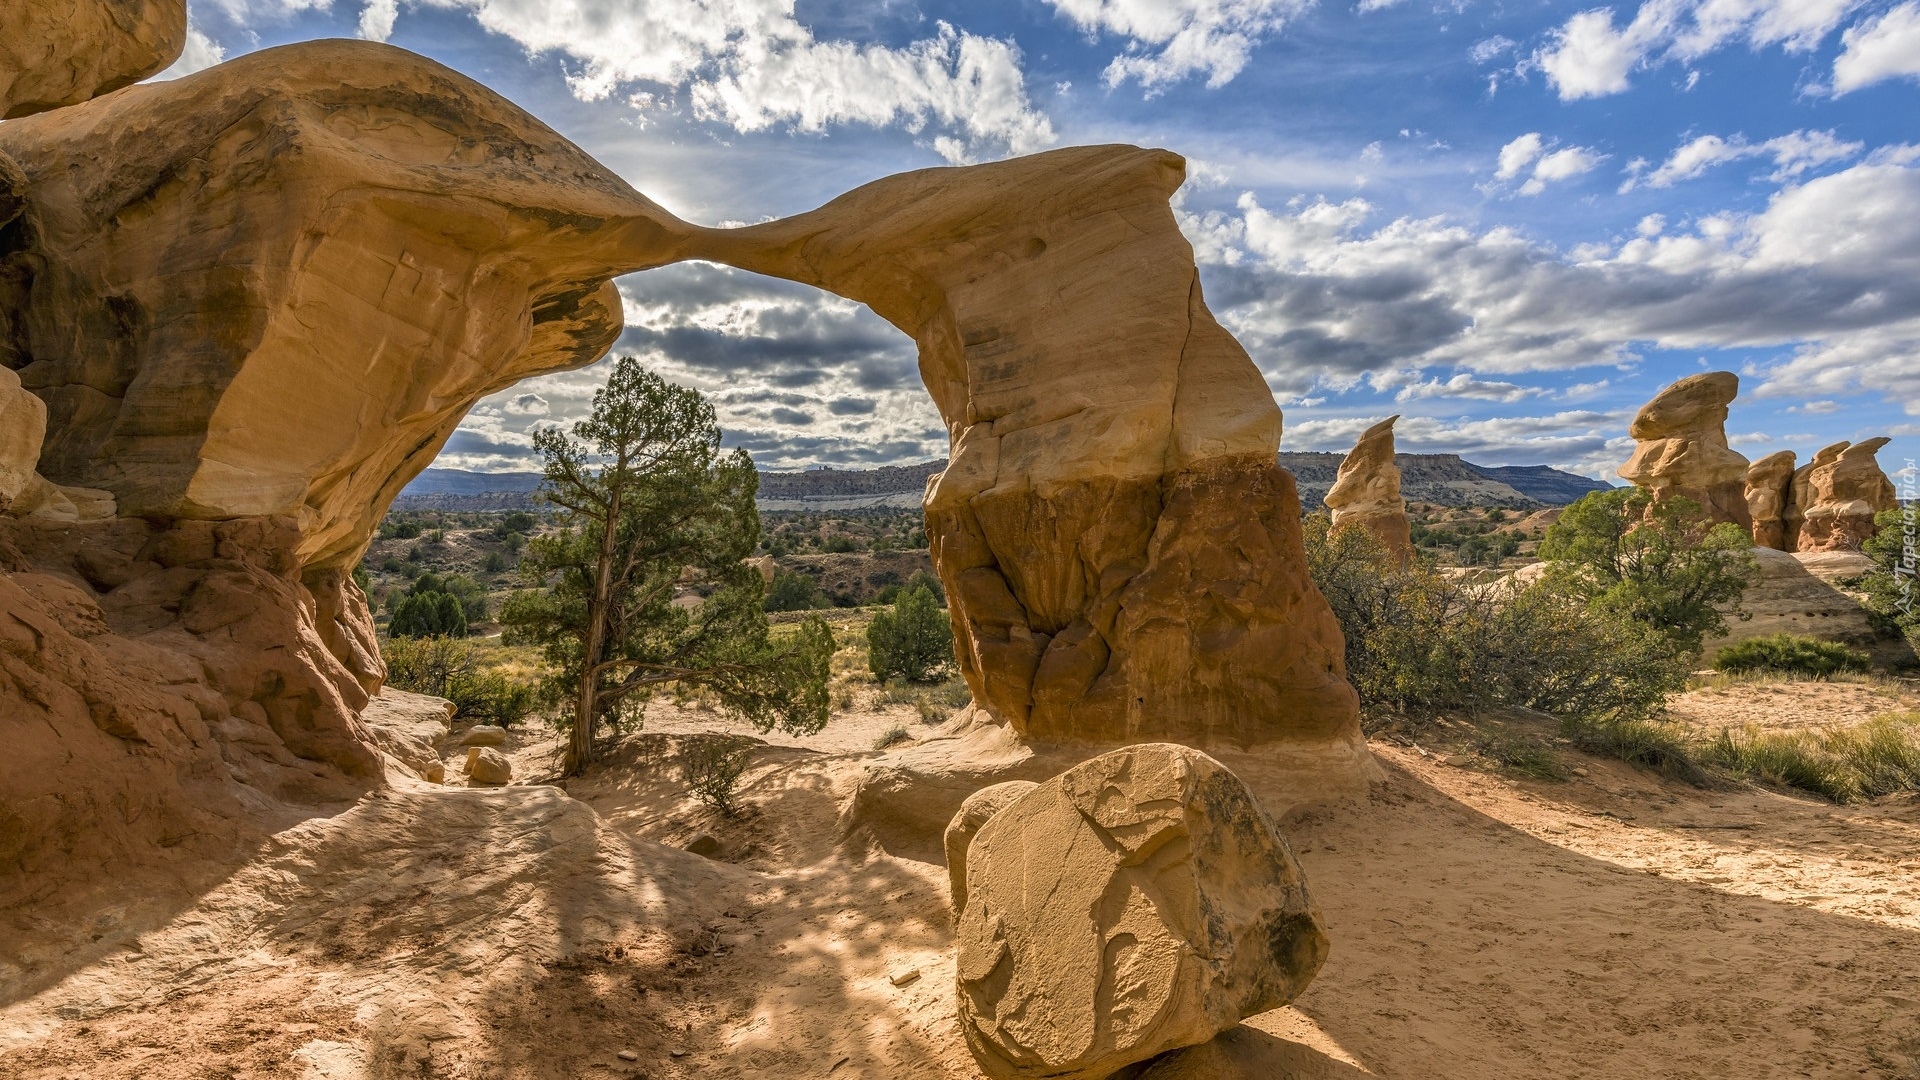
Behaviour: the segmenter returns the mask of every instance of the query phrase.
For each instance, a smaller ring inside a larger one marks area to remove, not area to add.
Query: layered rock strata
[[[86,101],[161,71],[179,57],[187,39],[186,0],[15,0],[0,6],[0,116],[9,119]]]
[[[1327,939],[1293,853],[1238,778],[1199,750],[1148,743],[1104,754],[1020,793],[987,819],[965,847],[965,891],[956,929],[957,1000],[963,1033],[982,1070],[996,1079],[1103,1080],[1117,1070],[1173,1048],[1201,1044],[1248,1016],[1287,1004],[1308,986],[1327,954]]]
[[[1628,432],[1638,441],[1634,453],[1617,474],[1638,486],[1649,489],[1656,501],[1679,497],[1698,503],[1710,521],[1735,523],[1751,531],[1752,525],[1744,487],[1749,461],[1728,447],[1725,428],[1729,405],[1738,393],[1738,376],[1729,372],[1709,372],[1683,378],[1662,390],[1638,412]]]
[[[1396,414],[1366,430],[1340,466],[1336,480],[1325,496],[1333,528],[1361,528],[1372,534],[1386,551],[1405,560],[1413,555],[1411,529],[1401,491],[1401,474],[1394,460],[1393,424],[1400,418]]]

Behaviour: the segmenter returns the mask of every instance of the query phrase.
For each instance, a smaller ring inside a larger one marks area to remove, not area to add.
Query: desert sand
[[[540,783],[555,750],[548,732],[516,732],[507,748],[523,781],[505,788],[436,787],[413,781],[287,825],[267,844],[203,881],[121,881],[119,896],[40,915],[28,964],[5,969],[0,1054],[16,1077],[386,1076],[527,1077],[976,1077],[956,1027],[946,873],[936,859],[884,851],[859,832],[843,837],[837,818],[879,734],[900,725],[921,741],[945,737],[911,710],[866,690],[817,737],[768,739],[744,782],[750,811],[732,821],[688,799],[671,762],[676,741],[734,728],[714,713],[659,701],[596,773],[562,790]],[[1909,1076],[1920,1060],[1920,802],[1910,794],[1847,807],[1763,790],[1701,791],[1617,762],[1568,753],[1579,774],[1563,784],[1519,779],[1443,746],[1381,738],[1372,744],[1386,775],[1366,796],[1293,813],[1283,822],[1333,943],[1324,969],[1295,1005],[1250,1019],[1286,1076],[1496,1077]],[[1694,719],[1846,722],[1906,702],[1902,691],[1855,684],[1733,684],[1689,693],[1676,708]],[[720,843],[713,859],[678,850],[703,832]],[[457,783],[457,736],[445,753]]]

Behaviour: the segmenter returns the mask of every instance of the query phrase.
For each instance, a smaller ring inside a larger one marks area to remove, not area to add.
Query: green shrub
[[[828,608],[831,604],[812,575],[776,567],[773,580],[767,591],[763,606],[768,612],[785,611],[814,610]]]
[[[1564,721],[1566,733],[1576,747],[1589,753],[1616,758],[1698,786],[1709,786],[1714,778],[1702,765],[1696,741],[1686,729],[1674,723],[1644,719],[1576,719]]]
[[[1550,566],[1541,584],[1557,594],[1575,598],[1592,609],[1620,616],[1668,636],[1677,652],[1698,653],[1705,637],[1725,632],[1727,614],[1743,617],[1738,601],[1759,573],[1749,534],[1736,525],[1708,521],[1697,504],[1680,497],[1655,502],[1645,489],[1633,487],[1591,493],[1567,507],[1542,540],[1538,553]]]
[[[880,735],[873,744],[874,750],[883,750],[900,743],[911,741],[912,736],[904,726],[895,725]]]
[[[1803,731],[1721,731],[1707,749],[1706,759],[1727,770],[1843,802],[1920,789],[1920,715],[1883,716],[1852,728]]]
[[[738,815],[738,782],[760,744],[755,740],[742,736],[722,736],[690,737],[680,749],[680,762],[684,779],[690,792],[703,803],[728,816]]]
[[[1866,673],[1870,667],[1870,657],[1864,652],[1842,644],[1794,634],[1782,633],[1731,644],[1719,650],[1713,661],[1714,669],[1730,673],[1769,671],[1803,675],[1817,679],[1827,679],[1838,673]]]
[[[448,699],[456,705],[456,715],[508,727],[525,719],[540,705],[538,687],[515,679],[503,671],[483,665],[473,643],[448,636],[390,639],[381,650],[388,667],[387,683],[397,688]]]
[[[468,631],[466,615],[457,598],[445,592],[410,592],[395,599],[387,632],[393,638],[465,637]]]
[[[858,543],[850,537],[839,535],[834,535],[826,539],[821,545],[821,550],[825,553],[848,553],[860,550]]]
[[[1563,780],[1566,775],[1565,767],[1558,754],[1537,739],[1495,731],[1481,733],[1474,743],[1475,748],[1480,754],[1504,768],[1541,780]]]
[[[884,682],[897,678],[920,683],[935,681],[949,669],[953,661],[953,642],[951,624],[930,590],[923,583],[902,593],[891,610],[878,613],[867,630],[869,668],[876,679]]]

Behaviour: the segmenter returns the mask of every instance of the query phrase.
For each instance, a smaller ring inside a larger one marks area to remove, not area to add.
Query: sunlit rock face
[[[1756,546],[1787,551],[1787,516],[1790,504],[1796,455],[1793,451],[1780,451],[1754,462],[1748,470],[1745,479],[1747,504],[1752,523],[1752,534]]]
[[[1638,441],[1630,460],[1619,468],[1618,474],[1638,486],[1649,489],[1657,501],[1681,496],[1700,505],[1711,521],[1735,523],[1750,531],[1752,524],[1746,498],[1747,459],[1729,448],[1725,431],[1728,407],[1738,393],[1738,376],[1729,372],[1711,372],[1685,377],[1662,390],[1638,412],[1628,432]]]
[[[1792,550],[1801,552],[1854,551],[1876,533],[1875,515],[1899,505],[1894,486],[1879,465],[1875,454],[1891,440],[1882,436],[1857,443],[1843,443],[1823,449],[1804,471],[1795,475],[1793,489],[1796,500]]]
[[[86,101],[161,71],[180,56],[187,36],[186,0],[13,0],[0,6],[0,115],[9,119]]]
[[[1357,770],[1362,756],[1338,624],[1306,574],[1293,479],[1274,464],[1282,418],[1255,367],[1206,309],[1190,249],[1167,203],[1184,176],[1182,159],[1164,151],[1110,146],[1076,148],[982,166],[927,170],[884,179],[795,218],[703,236],[703,252],[738,266],[812,283],[867,304],[918,342],[922,376],[951,433],[951,464],[929,486],[925,503],[934,558],[951,598],[960,663],[979,705],[1033,738],[1123,742],[1153,737],[1197,744],[1291,741],[1328,750],[1328,770]]]
[[[1238,777],[1204,753],[1180,746],[1147,744],[1109,752],[1018,793],[980,825],[965,847],[965,891],[956,895],[956,1000],[963,1034],[984,1073],[999,1080],[1103,1080],[1117,1070],[1175,1048],[1203,1043],[1243,1018],[1288,1004],[1308,986],[1328,954],[1328,937],[1292,851]]]
[[[29,187],[27,206],[0,259],[0,360],[50,407],[41,471],[52,481],[111,490],[123,514],[171,518],[292,517],[300,526],[299,557],[305,566],[346,568],[359,556],[372,524],[404,483],[428,464],[474,401],[529,375],[588,363],[605,353],[621,326],[613,273],[673,259],[679,223],[544,125],[479,85],[418,56],[372,43],[324,41],[262,51],[179,80],[147,86],[0,126],[0,149],[19,162]]]
[[[1335,482],[1323,499],[1331,514],[1331,528],[1361,528],[1373,534],[1387,551],[1403,559],[1412,557],[1411,529],[1401,491],[1401,473],[1394,461],[1393,424],[1400,418],[1396,415],[1367,429],[1341,464]]]
[[[810,283],[868,304],[919,343],[922,374],[953,435],[952,463],[927,492],[929,535],[951,598],[961,664],[982,710],[1026,738],[1097,743],[1158,739],[1271,747],[1332,792],[1371,776],[1336,622],[1306,573],[1294,484],[1274,463],[1281,417],[1251,360],[1205,309],[1190,249],[1168,207],[1184,168],[1175,154],[1122,146],[1079,148],[989,165],[908,173],[871,184],[806,215],[734,231],[681,223],[528,114],[446,67],[380,43],[321,41],[265,50],[172,82],[137,86],[0,126],[0,359],[12,408],[45,420],[44,438],[9,439],[0,467],[11,501],[7,570],[66,580],[99,608],[104,632],[21,663],[100,698],[91,711],[48,705],[149,769],[118,714],[170,717],[192,769],[307,768],[313,790],[337,794],[379,779],[386,767],[357,716],[385,678],[364,598],[348,576],[380,516],[480,398],[532,375],[584,365],[605,354],[622,327],[614,276],[683,259],[709,259]],[[150,684],[182,699],[161,707],[85,674],[124,652],[169,673]],[[29,485],[64,493],[73,511],[18,517]],[[6,613],[46,622],[46,596],[8,593]],[[9,688],[0,702],[7,719],[35,717]],[[269,769],[260,791],[292,791]]]

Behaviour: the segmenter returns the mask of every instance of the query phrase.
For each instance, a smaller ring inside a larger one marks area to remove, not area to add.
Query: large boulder
[[[1306,988],[1327,955],[1328,941],[1292,852],[1258,803],[1230,771],[1202,752],[1174,745],[1145,743],[1095,757],[1027,791],[986,820],[966,848],[966,889],[957,924],[957,1000],[964,1036],[982,1070],[996,1079],[1103,1080],[1117,1070],[1171,1049],[1206,1042],[1244,1017],[1285,1005]]]
[[[1339,467],[1336,480],[1323,499],[1330,511],[1332,528],[1363,528],[1374,536],[1389,553],[1404,559],[1413,556],[1410,526],[1401,492],[1401,473],[1394,460],[1393,426],[1400,417],[1395,415],[1367,429]]]
[[[511,761],[492,747],[468,747],[464,768],[471,784],[490,785],[503,785],[512,781],[512,770]]]
[[[1746,500],[1752,523],[1752,535],[1756,546],[1778,550],[1789,550],[1787,539],[1787,518],[1791,499],[1796,456],[1792,450],[1775,452],[1752,463],[1745,477]]]
[[[1806,501],[1800,506],[1793,550],[1800,552],[1855,551],[1877,531],[1876,514],[1899,506],[1894,486],[1877,463],[1876,452],[1891,440],[1881,437],[1844,445],[1829,460],[1816,460],[1815,466],[1808,470],[1804,486]]]
[[[1700,505],[1711,521],[1735,523],[1751,531],[1752,523],[1746,497],[1747,459],[1729,448],[1725,431],[1729,405],[1738,394],[1739,379],[1732,372],[1710,372],[1685,377],[1663,389],[1638,412],[1628,431],[1637,442],[1631,458],[1617,470],[1620,476],[1650,491],[1656,501],[1682,496]]]

